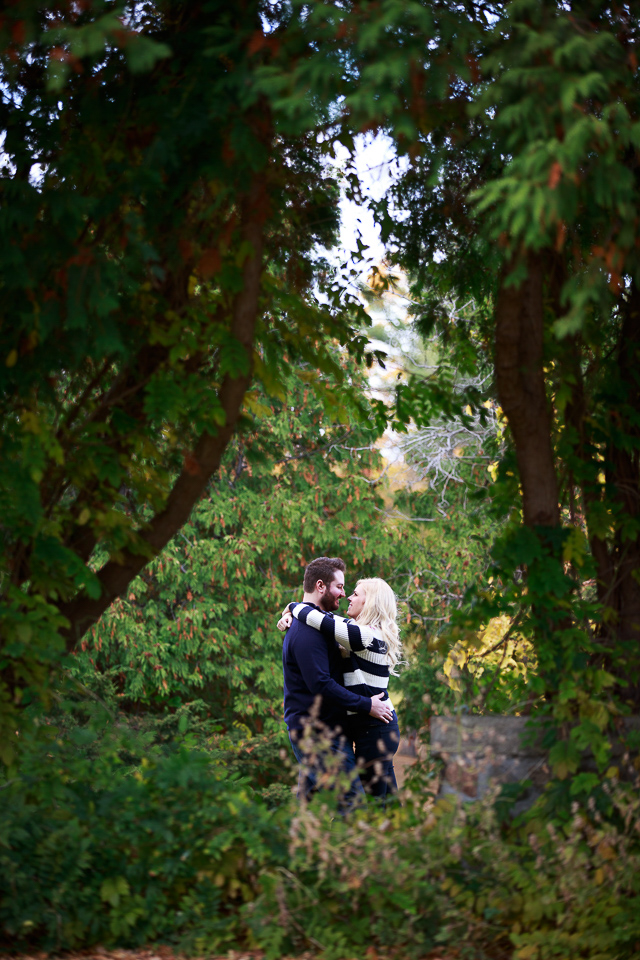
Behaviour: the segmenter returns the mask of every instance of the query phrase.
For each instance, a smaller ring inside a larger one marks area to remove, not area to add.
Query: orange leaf
[[[560,181],[562,174],[562,169],[561,165],[557,160],[552,164],[549,175],[548,183],[549,189],[555,189]]]

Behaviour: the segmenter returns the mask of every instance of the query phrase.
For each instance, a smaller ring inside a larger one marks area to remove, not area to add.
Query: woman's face
[[[347,615],[355,619],[359,616],[364,606],[365,600],[365,592],[362,586],[358,585],[354,590],[353,594],[349,598],[349,605],[347,611]]]

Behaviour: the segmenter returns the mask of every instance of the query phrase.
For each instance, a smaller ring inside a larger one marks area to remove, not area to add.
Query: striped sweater
[[[387,688],[390,674],[386,643],[375,635],[371,627],[358,625],[355,621],[323,613],[312,605],[301,603],[289,603],[289,609],[295,618],[319,631],[328,638],[337,641],[348,654],[344,661],[344,686],[361,696],[368,697],[383,693],[383,700],[389,699]]]

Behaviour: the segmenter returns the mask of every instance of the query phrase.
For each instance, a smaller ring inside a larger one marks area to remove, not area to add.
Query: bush
[[[243,938],[239,907],[256,896],[260,871],[286,859],[286,839],[279,814],[269,810],[245,785],[200,751],[177,747],[172,752],[141,754],[141,741],[126,730],[108,729],[102,736],[85,726],[50,742],[45,753],[37,748],[25,756],[20,776],[0,790],[0,944],[58,950],[101,943],[134,945],[161,938],[191,949],[216,948]],[[92,757],[92,742],[100,747]]]
[[[67,727],[64,735],[47,725],[48,743],[23,750],[21,770],[0,786],[0,948],[61,950],[98,944],[128,946],[162,940],[193,954],[249,946],[265,948],[270,959],[307,950],[328,960],[371,957],[422,958],[432,950],[451,950],[457,957],[481,960],[626,960],[640,955],[640,798],[626,786],[605,787],[608,804],[551,808],[544,800],[521,820],[501,823],[490,800],[464,806],[429,794],[429,777],[413,777],[413,794],[404,794],[403,806],[381,811],[371,804],[341,818],[335,810],[336,792],[325,791],[307,805],[285,804],[271,811],[249,782],[189,742],[154,744],[148,736],[110,722],[101,728],[94,723]]]
[[[254,934],[274,960],[287,952],[312,948],[328,960],[365,956],[371,946],[386,957],[423,957],[431,950],[447,946],[467,958],[534,960],[556,957],[564,959],[617,960],[640,956],[640,800],[620,790],[612,800],[612,814],[618,825],[603,821],[597,813],[576,812],[570,822],[560,825],[531,818],[504,834],[489,803],[463,808],[450,798],[416,798],[390,815],[331,822],[329,809],[320,803],[302,810],[293,823],[290,865],[277,867],[261,878],[262,895],[246,909]]]

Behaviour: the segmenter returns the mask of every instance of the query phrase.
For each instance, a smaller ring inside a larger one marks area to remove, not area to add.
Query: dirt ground
[[[135,950],[106,949],[99,947],[90,950],[56,954],[39,953],[15,955],[0,954],[0,960],[59,960],[118,960],[186,960],[185,955],[175,953],[171,948],[164,946],[155,946],[151,948]],[[264,960],[264,951],[236,951],[232,950],[223,955],[208,955],[202,958],[189,958],[189,960]],[[456,960],[455,954],[431,953],[425,956],[424,960]],[[279,960],[316,960],[315,956],[309,952],[295,957],[284,956]],[[367,960],[387,960],[384,956],[378,953],[374,948],[370,948],[366,953]],[[350,957],[345,957],[344,960],[355,960]]]

